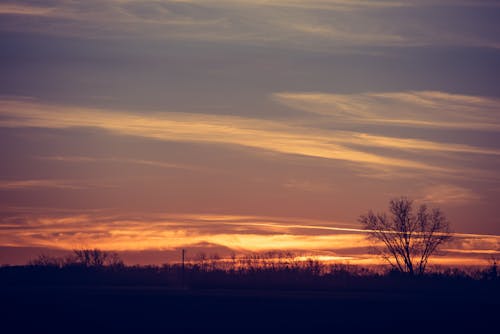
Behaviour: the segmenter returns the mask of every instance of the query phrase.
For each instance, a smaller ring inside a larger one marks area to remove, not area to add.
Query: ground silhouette
[[[170,333],[229,332],[233,333],[278,332],[282,333],[301,332],[395,332],[405,328],[404,332],[453,332],[490,330],[493,326],[500,307],[500,283],[496,263],[487,268],[467,271],[452,269],[412,277],[395,271],[379,272],[355,266],[343,265],[327,265],[313,261],[292,262],[285,256],[273,263],[268,256],[261,255],[233,261],[207,260],[185,264],[184,273],[180,264],[157,266],[128,266],[121,264],[101,264],[88,266],[78,263],[51,261],[47,264],[0,267],[0,282],[2,328],[10,329],[5,333],[42,332],[58,333],[77,332],[112,332],[129,333],[161,331]]]

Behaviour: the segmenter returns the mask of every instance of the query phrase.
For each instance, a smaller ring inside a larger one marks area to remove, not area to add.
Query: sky
[[[179,250],[187,247],[189,257],[201,252],[223,254],[285,250],[361,264],[376,262],[357,217],[371,209],[379,213],[386,210],[390,199],[404,196],[444,211],[457,237],[443,249],[441,262],[476,264],[500,253],[500,2],[483,0],[384,0],[157,0],[19,1],[1,0],[0,9],[0,264],[21,264],[42,253],[60,254],[72,249],[94,247],[121,252],[128,263],[160,263],[179,259]]]

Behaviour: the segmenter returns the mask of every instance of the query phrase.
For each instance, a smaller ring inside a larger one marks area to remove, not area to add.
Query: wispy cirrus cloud
[[[1,127],[31,127],[54,128],[91,127],[107,130],[115,133],[167,141],[201,142],[216,144],[230,144],[289,154],[352,162],[369,166],[383,166],[397,169],[404,168],[417,169],[438,172],[453,172],[450,168],[438,166],[415,160],[402,159],[350,148],[343,144],[349,139],[341,133],[323,131],[313,128],[296,127],[285,122],[281,122],[230,116],[217,116],[168,112],[164,113],[142,114],[135,113],[42,104],[24,100],[0,102]]]
[[[371,151],[375,149],[392,150],[409,153],[426,161],[430,161],[427,157],[438,155],[442,157],[441,161],[447,161],[471,180],[478,175],[491,179],[496,179],[496,168],[500,151],[494,140],[500,131],[500,99],[487,97],[455,94],[436,91],[404,91],[398,92],[344,94],[334,94],[314,92],[288,92],[272,94],[272,99],[279,103],[304,112],[304,123],[312,126],[342,128],[362,127],[367,132],[360,132],[336,130],[332,141],[349,147],[366,149]],[[444,189],[442,194],[447,200],[459,201],[457,189]],[[446,136],[453,132],[464,132],[463,136],[457,137],[460,143],[452,143]],[[382,173],[378,175],[383,178],[397,177],[394,171],[385,171],[381,168]],[[479,145],[472,145],[467,142],[475,142],[474,137],[492,138],[486,142],[484,141]],[[376,126],[385,126],[384,135],[370,133]],[[409,129],[409,138],[401,134],[401,128]],[[320,119],[305,117],[310,113],[314,114]],[[472,200],[477,198],[471,195],[466,197]],[[376,173],[367,173],[374,177],[378,177]],[[401,177],[406,173],[400,169]],[[418,131],[426,128],[426,132]]]
[[[1,30],[27,31],[51,34],[101,38],[111,38],[129,36],[139,36],[150,39],[177,39],[226,42],[236,44],[280,45],[286,47],[327,51],[338,51],[338,47],[389,46],[413,46],[442,45],[498,48],[499,42],[486,19],[480,22],[467,15],[467,6],[487,10],[496,8],[494,2],[460,1],[321,1],[288,0],[278,1],[227,1],[223,0],[201,1],[122,1],[116,0],[79,2],[55,0],[44,6],[38,2],[9,1],[0,6],[0,15],[17,17],[26,16],[30,20],[10,18],[0,25]],[[454,9],[455,20],[447,18],[449,22],[470,22],[478,25],[480,32],[463,29],[456,23],[444,29],[441,23],[444,16],[433,7],[446,7]],[[436,29],[440,29],[440,34],[435,34]]]
[[[193,214],[119,215],[105,211],[82,214],[56,214],[47,212],[43,215],[15,210],[3,216],[0,222],[0,244],[9,247],[33,247],[69,250],[81,247],[98,247],[102,249],[128,252],[135,251],[174,250],[186,247],[196,247],[201,251],[211,251],[216,246],[243,253],[282,250],[298,251],[307,254],[325,254],[331,259],[343,260],[348,259],[352,263],[369,264],[380,263],[379,259],[375,258],[368,252],[373,243],[366,238],[366,232],[356,224],[351,224],[294,218],[233,215]],[[500,246],[500,236],[458,234],[454,242],[446,250],[448,257],[437,260],[446,263],[480,263],[476,255],[497,254]],[[468,250],[468,256],[464,255],[460,250]]]
[[[499,149],[474,146],[461,144],[453,144],[427,140],[419,139],[395,137],[396,136],[386,136],[374,135],[367,133],[363,133],[348,131],[338,131],[335,140],[336,142],[368,147],[378,147],[411,151],[428,151],[439,152],[468,153],[497,156],[495,155],[500,155],[500,151]],[[358,122],[363,123],[363,121]]]
[[[311,221],[303,221],[292,218],[279,218],[252,216],[194,214],[122,216],[110,213],[66,215],[25,215],[17,213],[11,217],[3,217],[0,226],[0,234],[0,244],[5,246],[46,247],[73,249],[77,245],[83,246],[92,241],[92,247],[117,250],[175,249],[179,247],[205,243],[222,245],[239,251],[262,251],[274,249],[290,249],[301,250],[343,248],[353,248],[353,240],[363,241],[364,237],[357,228],[349,228],[341,224],[338,228],[333,225],[321,227],[310,225]],[[326,234],[314,233],[319,229],[330,232]],[[356,248],[362,246],[358,241]]]
[[[307,180],[290,179],[283,184],[283,187],[290,189],[295,189],[301,191],[317,193],[326,192],[330,190],[330,186],[326,184],[317,182],[312,182],[308,180]]]
[[[207,169],[199,166],[189,165],[155,160],[137,159],[114,157],[100,157],[78,156],[40,156],[36,159],[44,160],[64,162],[73,163],[92,163],[97,162],[120,163],[134,164],[153,167],[169,169],[176,169],[198,171],[207,171]]]
[[[70,190],[85,189],[107,187],[111,186],[100,183],[93,183],[88,181],[76,180],[45,179],[29,179],[27,180],[0,180],[0,190],[20,190],[27,189],[46,188],[59,189]]]
[[[447,184],[441,184],[432,186],[426,187],[421,191],[425,194],[421,200],[425,202],[435,203],[440,204],[458,204],[478,202],[481,198],[478,194],[469,189],[455,185]]]
[[[29,15],[40,16],[47,16],[51,14],[52,9],[51,7],[47,7],[32,5],[24,3],[19,3],[13,2],[15,3],[4,3],[0,4],[0,15],[26,15],[31,16]]]
[[[287,92],[273,94],[273,98],[278,102],[303,111],[332,117],[339,121],[372,124],[381,124],[397,126],[419,127],[500,131],[500,101],[495,98],[481,97],[446,93],[434,91],[411,91],[407,92],[371,93],[349,94],[333,94],[313,92],[309,93],[300,93]],[[404,145],[418,146],[423,149],[432,147],[424,142],[413,142],[407,141]],[[469,150],[465,147],[448,146],[448,150]]]

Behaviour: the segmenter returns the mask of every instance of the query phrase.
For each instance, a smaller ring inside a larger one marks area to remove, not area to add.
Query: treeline
[[[72,254],[64,257],[54,257],[42,255],[34,259],[24,266],[8,266],[0,267],[0,284],[9,285],[88,285],[115,286],[161,286],[175,288],[219,288],[242,289],[306,289],[311,290],[334,289],[416,289],[427,288],[446,289],[464,286],[472,286],[497,289],[500,285],[500,275],[495,260],[486,268],[474,269],[442,268],[417,277],[411,277],[396,271],[381,271],[348,264],[329,264],[311,259],[299,259],[295,254],[288,252],[271,252],[226,258],[222,258],[215,254],[209,255],[201,253],[183,263],[167,264],[159,266],[126,266],[118,254],[96,249],[74,250]]]
[[[42,254],[28,262],[28,266],[43,267],[55,267],[59,268],[68,267],[83,267],[87,268],[94,267],[92,268],[101,267],[124,267],[124,262],[116,252],[108,252],[95,248],[93,249],[75,249],[70,255],[59,257]]]

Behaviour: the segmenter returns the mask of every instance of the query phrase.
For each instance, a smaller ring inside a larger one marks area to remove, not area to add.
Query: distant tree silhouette
[[[115,268],[124,267],[125,265],[123,261],[117,253],[113,252],[108,252],[96,248],[92,249],[77,249],[73,250],[73,254],[60,257],[53,256],[45,254],[41,254],[27,263],[31,266],[50,267],[56,267],[60,268],[67,267],[81,266],[89,268],[92,267],[111,267]]]
[[[80,265],[87,267],[95,267],[112,266],[114,267],[119,266],[123,266],[123,262],[120,258],[117,253],[111,253],[95,248],[93,249],[77,249],[73,250],[74,256],[74,262]]]
[[[451,236],[449,228],[449,223],[444,214],[438,207],[429,211],[426,205],[421,205],[414,214],[413,209],[413,202],[404,196],[400,198],[391,200],[389,205],[390,215],[384,213],[374,214],[371,210],[365,215],[361,215],[359,220],[370,233],[369,237],[381,242],[385,246],[376,248],[382,256],[392,267],[401,272],[411,274],[424,274],[429,259],[442,244],[450,240]]]
[[[45,254],[41,254],[36,257],[37,258],[31,259],[28,263],[28,265],[33,266],[54,267],[61,267],[65,264],[65,259]]]
[[[126,266],[125,265],[124,262],[120,256],[115,252],[111,252],[113,253],[110,253],[107,260],[107,264],[108,266],[117,268]]]
[[[483,278],[486,279],[491,280],[495,280],[500,278],[500,274],[498,270],[498,266],[496,257],[495,256],[491,256],[489,260],[490,263],[488,267],[484,270],[483,274]]]

